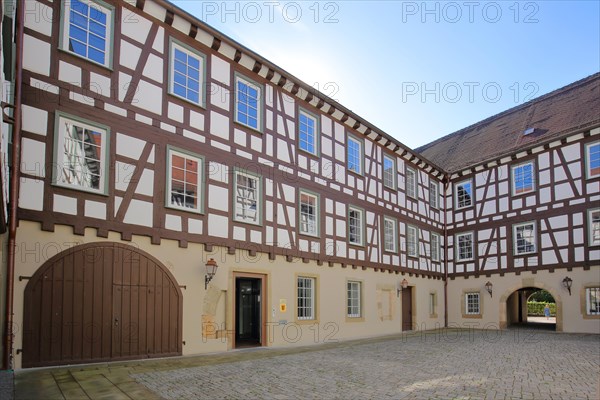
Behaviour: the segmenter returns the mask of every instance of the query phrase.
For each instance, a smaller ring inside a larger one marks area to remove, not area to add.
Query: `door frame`
[[[260,286],[261,306],[260,342],[259,346],[263,347],[267,347],[267,332],[268,306],[267,283],[267,274],[260,273],[240,272],[234,271],[232,275],[232,303],[230,308],[232,317],[231,341],[233,349],[237,348],[236,337],[237,297],[236,282],[238,278],[246,278],[259,279],[261,282]]]

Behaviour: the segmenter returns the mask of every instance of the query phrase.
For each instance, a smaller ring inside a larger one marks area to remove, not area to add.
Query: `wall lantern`
[[[397,297],[399,297],[400,293],[402,290],[407,288],[408,286],[408,281],[405,279],[402,280],[402,281],[398,283],[397,290]]]
[[[487,291],[490,295],[490,297],[492,297],[492,293],[493,285],[489,280],[485,285],[485,287]]]
[[[218,266],[216,262],[213,258],[210,258],[206,263],[205,268],[206,266],[205,285],[205,291],[207,288],[208,283],[213,279],[213,278],[216,273]]]
[[[564,278],[562,282],[564,287],[568,290],[569,294],[570,295],[571,295],[572,279],[567,276],[567,277]]]

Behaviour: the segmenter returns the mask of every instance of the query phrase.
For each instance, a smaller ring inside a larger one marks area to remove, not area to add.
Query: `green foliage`
[[[551,294],[548,291],[544,290],[539,290],[534,293],[530,296],[528,300],[530,301],[537,302],[550,303],[554,303],[555,301]]]
[[[528,311],[528,315],[531,316],[544,316],[544,309],[546,304],[549,304],[551,316],[555,316],[556,314],[556,304],[554,303],[541,302],[529,301],[527,304]]]

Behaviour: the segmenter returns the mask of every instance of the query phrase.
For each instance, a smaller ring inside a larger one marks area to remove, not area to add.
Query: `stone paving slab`
[[[463,331],[446,334],[419,335],[381,342],[344,346],[320,351],[278,356],[273,358],[243,361],[134,375],[136,380],[166,399],[218,399],[262,398],[269,399],[363,399],[367,398],[446,399],[600,399],[600,337],[596,335],[577,335],[546,333],[535,331]]]
[[[199,356],[24,370],[15,373],[15,399],[80,399],[93,398],[160,399],[437,399],[600,399],[600,336],[571,334],[516,329],[503,331],[482,331],[449,329],[294,348],[271,348],[240,350]]]

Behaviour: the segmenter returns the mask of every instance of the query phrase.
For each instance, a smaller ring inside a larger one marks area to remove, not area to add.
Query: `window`
[[[71,118],[57,112],[56,119],[55,152],[54,183],[61,186],[99,193],[106,193],[107,167],[107,155],[109,132],[108,128],[81,120]]]
[[[319,126],[317,117],[301,109],[299,110],[299,135],[298,133],[299,140],[299,149],[314,155],[318,155],[318,138]]]
[[[517,165],[512,167],[512,172],[513,194],[514,195],[530,192],[535,189],[534,166],[534,162],[528,162],[523,164]]]
[[[455,195],[456,199],[456,208],[458,209],[466,207],[472,206],[473,202],[472,193],[472,185],[471,181],[464,181],[456,184],[456,190]]]
[[[64,18],[62,27],[61,48],[75,54],[94,62],[107,67],[111,67],[112,57],[110,53],[111,47],[113,19],[113,7],[101,2],[86,0],[71,0],[64,2]]]
[[[587,163],[586,168],[587,174],[587,178],[592,178],[600,176],[600,142],[596,142],[586,145],[586,161]]]
[[[347,281],[347,317],[356,318],[361,318],[361,283],[354,281]]]
[[[473,234],[471,231],[470,233],[456,234],[456,261],[468,261],[474,259],[473,242]]]
[[[441,241],[440,239],[440,235],[435,233],[431,233],[431,244],[430,242],[431,250],[431,260],[434,261],[440,261],[441,252],[440,251],[440,245]]]
[[[439,207],[439,183],[435,181],[431,180],[429,186],[429,197],[430,207],[433,208],[438,209]]]
[[[261,212],[260,208],[261,186],[261,177],[240,171],[235,171],[234,188],[234,220],[258,225],[261,222],[260,217]]]
[[[395,159],[384,154],[383,163],[383,182],[385,186],[391,189],[396,189],[396,166]]]
[[[315,236],[319,236],[318,225],[319,199],[318,195],[303,191],[300,191],[300,211],[299,215],[300,219],[300,233],[306,235]]]
[[[434,293],[430,293],[429,296],[429,312],[430,316],[434,316],[436,313],[436,294]]]
[[[170,67],[170,93],[199,105],[204,106],[204,94],[205,56],[195,51],[172,40],[171,42]]]
[[[406,170],[406,192],[407,196],[414,198],[418,197],[417,196],[417,177],[416,172],[413,168],[407,167]]]
[[[395,219],[387,217],[384,217],[384,250],[386,251],[395,253],[397,250],[396,245],[397,247],[397,224]]]
[[[235,112],[236,118],[236,122],[256,130],[262,130],[262,103],[261,94],[262,88],[257,84],[247,79],[237,75],[235,80],[236,86],[236,108]]]
[[[536,230],[534,221],[522,224],[514,225],[513,228],[514,254],[519,255],[533,253],[536,251]]]
[[[585,292],[586,300],[586,315],[600,315],[600,287],[588,287]]]
[[[589,246],[596,246],[600,245],[600,209],[594,209],[592,210],[588,210],[588,228]]]
[[[167,174],[168,178],[167,199],[167,206],[188,211],[202,212],[202,192],[203,158],[188,154],[172,149],[168,149],[168,169]]]
[[[364,214],[363,210],[353,207],[349,207],[348,216],[348,239],[350,244],[361,246],[363,245]]]
[[[466,314],[469,315],[475,315],[480,314],[480,293],[474,292],[470,293],[466,293],[465,296],[465,304]]]
[[[300,320],[310,320],[315,319],[315,278],[305,277],[298,277],[297,282],[297,318]]]
[[[408,225],[407,228],[406,241],[407,239],[407,255],[410,257],[418,257],[419,254],[418,249],[418,228]]]
[[[363,155],[362,142],[352,136],[348,136],[347,145],[347,167],[349,171],[352,171],[358,174],[362,174],[362,165]]]

